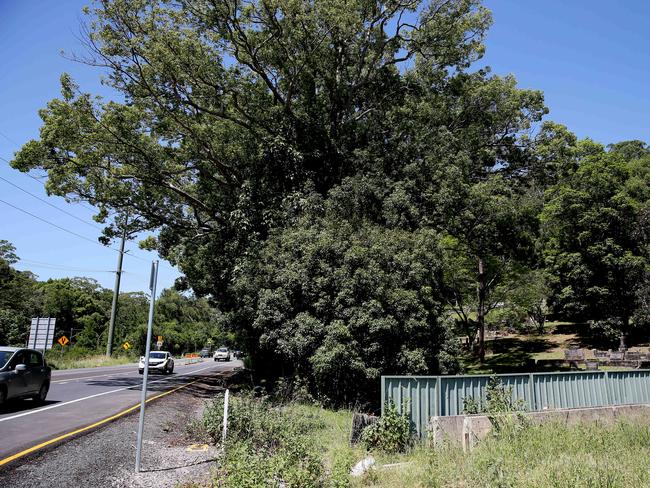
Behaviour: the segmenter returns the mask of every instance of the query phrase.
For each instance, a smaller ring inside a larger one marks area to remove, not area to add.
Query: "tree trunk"
[[[484,267],[484,263],[482,257],[478,257],[478,273],[477,294],[478,302],[477,313],[479,348],[478,352],[480,363],[484,362],[485,358],[485,312],[486,290],[486,275]]]

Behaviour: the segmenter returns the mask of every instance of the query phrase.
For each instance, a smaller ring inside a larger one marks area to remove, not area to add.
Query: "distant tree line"
[[[79,277],[39,281],[34,273],[16,270],[14,265],[19,260],[14,248],[8,241],[0,240],[0,345],[23,346],[27,344],[31,317],[56,317],[55,340],[64,335],[72,340],[67,349],[73,348],[80,352],[96,353],[105,351],[112,296],[112,291],[101,287],[94,279]],[[208,304],[207,300],[170,288],[163,290],[156,303],[153,334],[163,336],[164,348],[175,354],[200,350],[210,340],[216,345],[232,345],[232,334],[223,331],[222,314]],[[126,353],[120,346],[128,341],[132,348],[129,353],[140,354],[144,351],[146,340],[146,330],[150,298],[142,292],[120,293],[114,340],[114,347],[117,352]]]
[[[591,140],[579,140],[566,127],[543,119],[548,112],[541,91],[519,89],[513,76],[497,76],[477,65],[492,15],[476,0],[352,0],[294,1],[191,0],[167,1],[107,0],[87,12],[86,40],[90,52],[80,60],[108,72],[105,82],[115,90],[120,101],[105,101],[81,90],[68,75],[63,75],[61,95],[40,112],[43,122],[39,138],[25,144],[11,164],[22,172],[35,168],[48,171],[47,191],[97,205],[106,241],[120,234],[124,215],[130,215],[129,231],[157,231],[142,244],[179,267],[185,275],[178,285],[208,299],[224,313],[224,322],[252,354],[254,371],[260,376],[301,375],[321,397],[350,403],[377,389],[380,374],[446,373],[459,371],[459,336],[465,336],[479,359],[484,359],[486,328],[509,326],[541,330],[548,313],[588,322],[610,337],[633,330],[647,330],[649,319],[650,156],[645,142],[629,141],[605,147]]]

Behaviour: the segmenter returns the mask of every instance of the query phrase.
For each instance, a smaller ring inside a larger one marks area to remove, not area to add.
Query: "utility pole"
[[[127,221],[125,219],[117,265],[114,289],[108,334],[106,353],[107,356],[111,356],[112,352],[114,329],[117,309],[121,278],[124,252],[127,230]]]

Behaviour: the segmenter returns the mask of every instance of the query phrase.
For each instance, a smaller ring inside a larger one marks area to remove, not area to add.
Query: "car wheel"
[[[49,389],[49,384],[46,382],[44,382],[39,390],[39,393],[35,396],[33,398],[36,402],[40,403],[44,403],[46,399]]]
[[[169,370],[169,374],[172,374],[174,370],[174,366],[172,365],[171,369]]]
[[[216,362],[219,360],[216,358],[214,358],[214,361]]]

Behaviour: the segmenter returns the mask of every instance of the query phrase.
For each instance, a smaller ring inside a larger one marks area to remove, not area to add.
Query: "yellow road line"
[[[141,403],[139,403],[114,415],[87,426],[64,434],[24,450],[18,453],[0,460],[0,466],[3,465],[55,443],[80,433],[87,431],[104,424],[112,421],[131,412],[140,407]],[[172,393],[204,379],[205,378],[200,378],[187,383],[157,395],[147,399],[145,403],[147,403]]]

